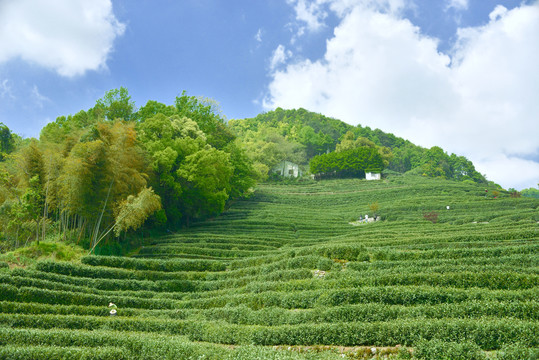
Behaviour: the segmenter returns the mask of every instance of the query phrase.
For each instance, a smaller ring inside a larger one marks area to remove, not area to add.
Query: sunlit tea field
[[[417,177],[396,176],[379,182],[354,179],[286,184],[260,184],[251,198],[236,202],[222,216],[163,237],[148,239],[144,247],[130,257],[86,256],[79,263],[43,261],[32,267],[11,269],[0,263],[0,358],[5,359],[165,359],[368,359],[372,358],[463,359],[534,359],[539,354],[539,200],[492,193],[483,186]],[[372,219],[376,215],[380,221],[364,222],[365,215]]]

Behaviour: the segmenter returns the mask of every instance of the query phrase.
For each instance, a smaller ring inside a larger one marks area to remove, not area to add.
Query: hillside
[[[329,359],[410,358],[410,348],[415,359],[459,358],[528,359],[538,355],[539,277],[539,199],[514,198],[481,185],[411,176],[393,176],[380,182],[351,179],[299,183],[292,185],[260,184],[252,198],[235,202],[230,209],[214,219],[194,224],[185,231],[150,240],[133,258],[86,256],[78,263],[45,261],[28,268],[9,269],[0,265],[0,358],[162,359]],[[373,217],[373,209],[382,220],[370,223],[356,222],[360,216]],[[117,305],[117,316],[109,316],[109,302]]]
[[[261,173],[266,173],[282,160],[286,160],[301,164],[308,170],[313,158],[329,152],[341,152],[362,147],[376,148],[384,160],[385,168],[400,173],[411,171],[417,174],[460,181],[469,180],[478,183],[487,183],[485,177],[477,172],[472,162],[462,156],[447,153],[441,148],[437,146],[427,149],[387,132],[361,125],[353,126],[342,121],[303,109],[278,109],[260,114],[253,118],[230,120],[228,124],[250,156]]]

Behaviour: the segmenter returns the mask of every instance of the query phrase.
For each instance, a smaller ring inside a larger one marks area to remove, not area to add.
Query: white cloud
[[[255,40],[260,43],[261,41],[262,43],[262,29],[258,29],[258,30],[255,36]]]
[[[370,6],[367,1],[346,10],[346,0],[337,0],[331,5],[333,9],[342,11],[342,22],[334,29],[334,37],[327,42],[327,51],[322,59],[291,62],[284,69],[273,71],[268,95],[264,101],[265,108],[295,108],[302,107],[341,119],[351,124],[360,124],[382,129],[427,147],[438,145],[451,152],[466,156],[490,179],[506,187],[519,188],[533,186],[539,181],[539,164],[528,159],[536,159],[539,154],[539,100],[539,71],[536,64],[539,54],[539,4],[521,6],[509,11],[498,7],[492,12],[490,23],[481,27],[460,29],[455,47],[450,56],[437,50],[437,40],[426,36],[408,20],[399,15],[399,2],[393,2],[393,7],[380,8],[379,4]]]
[[[13,94],[12,88],[8,79],[4,79],[0,84],[0,98],[8,98],[14,100],[15,98],[15,96]]]
[[[493,11],[489,14],[489,19],[492,21],[498,20],[500,18],[504,17],[507,13],[508,9],[501,5],[497,5]]]
[[[375,10],[385,13],[399,13],[405,8],[415,6],[414,0],[287,0],[288,4],[293,5],[297,22],[307,26],[299,26],[297,36],[301,36],[307,31],[316,31],[325,26],[324,20],[328,17],[329,11],[333,11],[340,17],[342,17],[354,9],[361,8]],[[466,0],[452,0],[455,1],[468,1]]]
[[[19,58],[25,61],[56,71],[61,75],[70,77],[83,74],[89,70],[96,70],[105,67],[107,58],[112,49],[114,39],[124,33],[125,25],[118,22],[112,11],[112,5],[110,0],[96,0],[92,1],[76,0],[3,0],[0,4],[0,63]]]
[[[40,93],[38,88],[37,85],[34,84],[32,88],[31,94],[34,101],[39,108],[43,108],[44,103],[46,102],[50,102],[51,100],[47,97],[43,95]]]
[[[503,186],[505,188],[515,188],[519,190],[526,188],[534,187],[537,188],[539,181],[539,163],[534,161],[523,159],[518,157],[508,156],[504,154],[497,153],[492,155],[487,159],[476,164],[476,167],[479,172],[489,174],[496,174],[496,179],[491,179]]]
[[[296,20],[306,24],[307,30],[311,31],[315,31],[319,29],[323,26],[323,20],[327,17],[327,13],[324,8],[324,4],[328,1],[324,0],[288,0],[288,3],[294,5],[294,9],[296,13]],[[299,36],[303,33],[305,29],[301,26]]]
[[[452,8],[456,10],[467,10],[469,5],[469,0],[447,0],[446,10]]]
[[[270,61],[270,70],[275,70],[279,65],[284,64],[286,60],[292,56],[292,52],[290,50],[286,50],[284,46],[281,43],[274,51],[272,55],[272,57]]]

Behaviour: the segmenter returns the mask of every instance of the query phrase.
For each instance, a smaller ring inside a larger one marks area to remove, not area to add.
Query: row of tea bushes
[[[269,326],[239,325],[217,322],[147,318],[135,318],[79,316],[0,314],[0,324],[13,328],[23,328],[89,330],[141,331],[145,332],[187,336],[192,341],[200,341],[227,344],[286,345],[339,344],[345,346],[367,345],[388,346],[396,344],[413,345],[422,339],[444,339],[444,341],[472,341],[485,350],[498,349],[509,343],[519,343],[528,347],[539,347],[539,340],[536,335],[539,331],[538,322],[513,319],[482,318],[478,319],[433,319],[426,322],[420,319],[393,320],[389,322],[352,322]]]
[[[539,304],[534,300],[521,302],[472,301],[453,304],[422,305],[410,306],[372,303],[329,307],[317,307],[300,311],[275,307],[266,307],[258,310],[254,310],[244,305],[205,309],[152,309],[130,308],[123,307],[118,310],[118,314],[123,317],[133,317],[183,319],[201,319],[209,321],[225,321],[232,324],[273,326],[278,325],[296,325],[308,323],[353,322],[362,321],[366,322],[387,321],[398,319],[413,318],[431,319],[452,318],[480,318],[485,317],[512,318],[524,320],[539,320]],[[96,305],[67,305],[0,301],[0,313],[27,314],[75,315],[109,316],[109,310],[106,304]]]
[[[123,307],[133,308],[154,309],[175,309],[178,301],[162,298],[150,299],[117,295],[111,295],[105,296],[93,294],[78,293],[67,291],[59,291],[27,287],[17,287],[7,284],[0,284],[0,301],[32,302],[35,303],[50,304],[73,305],[105,305],[112,301]]]
[[[66,262],[42,261],[36,264],[36,270],[43,272],[61,274],[75,277],[79,277],[101,279],[130,279],[146,281],[171,280],[193,280],[204,279],[209,273],[205,271],[194,272],[196,271],[187,271],[167,272],[152,270],[132,270],[120,268],[113,268],[101,266],[95,266],[75,264]]]
[[[244,360],[257,359],[292,360],[337,359],[342,357],[332,353],[323,354],[306,352],[302,353],[248,346],[243,346],[231,349],[220,346],[190,341],[182,336],[170,336],[132,332],[120,332],[111,330],[75,331],[60,329],[43,330],[39,329],[14,329],[0,328],[0,359],[13,359],[54,360],[58,359],[117,360],[146,359],[150,360],[173,359]]]
[[[226,267],[224,263],[218,261],[202,260],[146,260],[123,257],[117,257],[109,256],[105,257],[97,256],[88,256],[81,258],[81,263],[95,266],[104,266],[118,268],[138,270],[147,270],[168,272],[189,271],[222,271],[226,269]]]

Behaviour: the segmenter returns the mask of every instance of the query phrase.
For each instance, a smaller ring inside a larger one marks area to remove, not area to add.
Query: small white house
[[[302,176],[302,172],[300,168],[299,169],[299,165],[289,161],[283,160],[285,161],[282,161],[273,168],[271,172],[279,175],[285,177],[295,177]]]
[[[381,178],[381,173],[379,172],[366,172],[366,180],[380,180]]]

